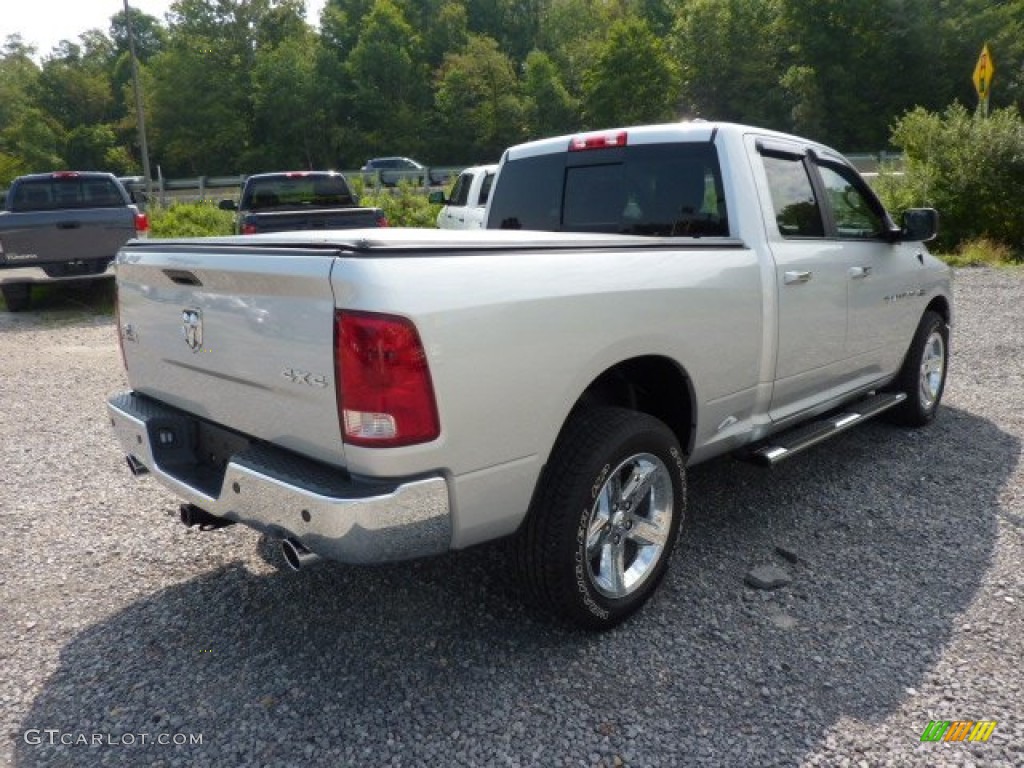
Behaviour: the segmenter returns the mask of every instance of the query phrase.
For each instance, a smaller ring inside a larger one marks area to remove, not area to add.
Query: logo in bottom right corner
[[[919,738],[923,742],[936,742],[940,741],[949,742],[987,742],[997,725],[997,721],[985,720],[987,721],[930,721]]]

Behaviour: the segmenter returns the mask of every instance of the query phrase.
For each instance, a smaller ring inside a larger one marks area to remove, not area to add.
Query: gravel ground
[[[690,519],[665,586],[639,616],[602,636],[570,630],[524,608],[503,548],[496,545],[411,564],[366,568],[327,565],[295,574],[280,572],[269,544],[241,525],[211,533],[193,533],[176,522],[177,501],[153,481],[133,481],[110,433],[103,406],[107,394],[126,386],[110,319],[80,293],[58,292],[33,313],[0,316],[0,518],[8,534],[0,542],[1,764],[96,766],[506,765],[511,766],[1024,766],[1024,688],[1022,684],[1024,521],[1022,311],[1024,271],[964,270],[956,275],[958,310],[946,406],[935,424],[919,432],[871,423],[770,472],[725,459],[690,472]],[[921,743],[930,720],[998,720],[988,743]],[[769,593],[744,586],[747,571],[762,564],[784,567],[793,581]],[[800,557],[792,564],[776,550],[781,545]]]

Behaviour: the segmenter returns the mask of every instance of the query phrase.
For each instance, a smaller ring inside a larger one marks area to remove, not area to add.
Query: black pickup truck
[[[220,209],[237,211],[235,230],[237,234],[250,234],[291,231],[386,227],[388,223],[382,209],[360,207],[343,174],[331,171],[298,171],[257,174],[247,178],[238,204],[232,199],[221,200]]]
[[[30,306],[32,284],[113,277],[113,260],[119,248],[129,239],[148,236],[148,217],[133,204],[121,183],[110,173],[77,171],[62,171],[21,176],[13,181],[0,212],[0,290],[9,311],[22,311]]]

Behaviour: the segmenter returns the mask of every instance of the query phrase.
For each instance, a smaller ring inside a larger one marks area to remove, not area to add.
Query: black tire
[[[0,291],[2,294],[8,311],[13,312],[19,312],[28,310],[31,303],[31,285],[27,283],[13,283],[11,284],[0,285]]]
[[[943,394],[948,366],[949,344],[949,327],[939,314],[929,310],[924,313],[912,341],[900,372],[892,388],[907,395],[906,400],[886,413],[890,421],[903,426],[914,427],[925,426],[934,420]]]
[[[685,458],[674,435],[663,422],[645,414],[618,408],[600,407],[578,413],[563,429],[539,481],[527,519],[515,540],[519,571],[531,595],[540,606],[584,628],[604,630],[613,627],[638,610],[652,594],[665,574],[685,512]]]

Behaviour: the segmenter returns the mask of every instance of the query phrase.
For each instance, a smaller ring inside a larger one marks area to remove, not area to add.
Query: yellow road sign
[[[977,61],[973,74],[973,81],[980,100],[986,100],[989,96],[991,84],[995,69],[987,44],[985,44]]]

